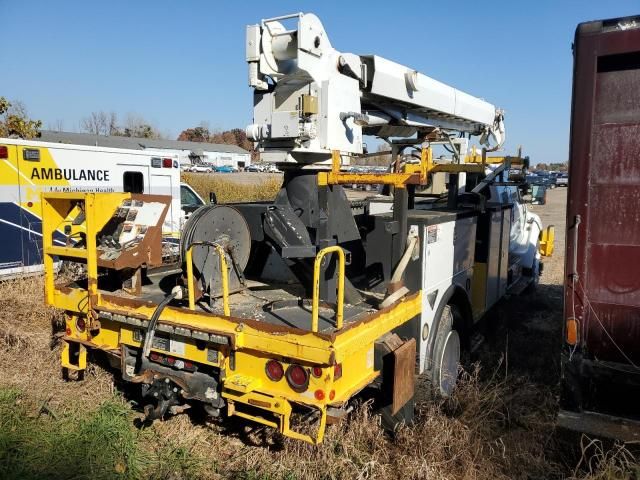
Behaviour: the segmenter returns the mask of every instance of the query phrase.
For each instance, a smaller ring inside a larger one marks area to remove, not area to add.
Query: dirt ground
[[[547,192],[547,204],[530,206],[531,210],[540,216],[543,226],[553,225],[555,229],[555,248],[551,257],[543,258],[544,269],[535,292],[507,298],[484,318],[483,333],[486,340],[479,354],[479,358],[487,367],[502,358],[508,373],[524,375],[536,382],[555,388],[559,380],[560,370],[560,355],[562,328],[563,286],[565,229],[565,214],[567,195],[567,188],[556,188]]]

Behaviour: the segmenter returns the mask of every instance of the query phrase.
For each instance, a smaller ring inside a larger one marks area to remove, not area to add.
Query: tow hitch
[[[185,408],[176,408],[182,403],[180,400],[180,388],[168,378],[154,380],[151,384],[142,384],[142,395],[145,402],[149,402],[144,407],[144,411],[145,415],[144,422],[152,422],[157,419],[163,419],[168,410],[173,414],[179,413]]]

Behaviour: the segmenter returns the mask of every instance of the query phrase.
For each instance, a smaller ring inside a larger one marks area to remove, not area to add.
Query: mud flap
[[[393,433],[401,423],[409,424],[413,421],[414,415],[415,371],[416,357],[416,343],[414,338],[404,342],[395,334],[387,334],[375,343],[377,369],[380,369],[382,382],[380,392],[380,402],[379,412],[381,416],[383,428]]]
[[[412,338],[405,342],[398,348],[392,352],[393,364],[393,377],[391,414],[394,415],[400,411],[414,395],[415,389],[415,376],[416,340]]]

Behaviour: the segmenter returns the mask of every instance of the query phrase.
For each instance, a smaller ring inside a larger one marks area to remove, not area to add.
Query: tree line
[[[80,127],[83,132],[99,135],[105,135],[144,138],[167,138],[155,127],[139,115],[129,114],[124,123],[120,123],[115,112],[96,111],[91,113],[80,120]],[[15,137],[29,139],[39,137],[43,121],[30,119],[23,103],[18,101],[9,102],[5,97],[0,96],[0,137]],[[252,142],[248,139],[244,130],[239,128],[223,131],[212,131],[206,122],[201,122],[198,126],[185,129],[178,135],[177,140],[186,141],[236,145],[250,152],[254,161],[258,158]],[[379,145],[377,150],[380,154],[369,158],[351,161],[353,165],[380,165],[387,166],[390,161],[390,156],[382,152],[389,148],[385,145]],[[562,163],[539,163],[535,166],[535,170],[556,171],[566,172],[568,168],[568,162]],[[55,130],[62,131],[62,123],[58,120]]]
[[[124,124],[120,125],[117,116],[114,112],[97,111],[81,119],[80,126],[83,131],[99,135],[104,135],[159,139],[169,137],[164,135],[149,122],[139,115],[128,114]],[[201,122],[199,126],[184,129],[175,140],[184,141],[201,142],[221,144],[236,145],[250,152],[254,161],[257,156],[252,142],[248,139],[244,130],[237,128],[225,131],[211,131],[206,122]]]
[[[18,101],[10,102],[4,97],[0,96],[0,137],[15,137],[29,139],[38,137],[43,123],[39,120],[33,120],[28,117],[27,110],[23,103]]]
[[[568,161],[563,163],[537,163],[534,170],[545,171],[553,171],[568,172]]]
[[[155,139],[169,138],[164,134],[151,123],[139,115],[129,114],[123,122],[119,122],[116,112],[94,111],[81,119],[79,125],[82,132],[105,136],[118,136]],[[24,104],[18,101],[10,101],[0,95],[0,137],[31,139],[38,138],[43,125],[43,121],[31,119]],[[236,128],[225,131],[211,131],[205,121],[198,126],[185,129],[178,136],[176,140],[236,145],[251,152],[253,157],[257,156],[252,143],[247,137],[243,129]],[[63,121],[59,120],[52,125],[48,125],[51,130],[64,131]]]

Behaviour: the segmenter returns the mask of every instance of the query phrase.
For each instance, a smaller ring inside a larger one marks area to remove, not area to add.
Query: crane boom
[[[247,128],[247,136],[258,143],[264,159],[274,161],[289,161],[312,163],[328,161],[332,150],[357,155],[363,152],[362,135],[373,135],[384,138],[416,136],[417,141],[435,132],[454,132],[481,136],[480,142],[487,146],[493,139],[493,149],[499,148],[504,141],[503,112],[490,103],[449,86],[413,69],[375,55],[359,55],[339,52],[333,48],[320,20],[313,14],[296,14],[263,20],[260,24],[248,26],[246,44],[250,86],[254,88],[254,123]],[[287,30],[282,21],[297,21],[297,29]]]

